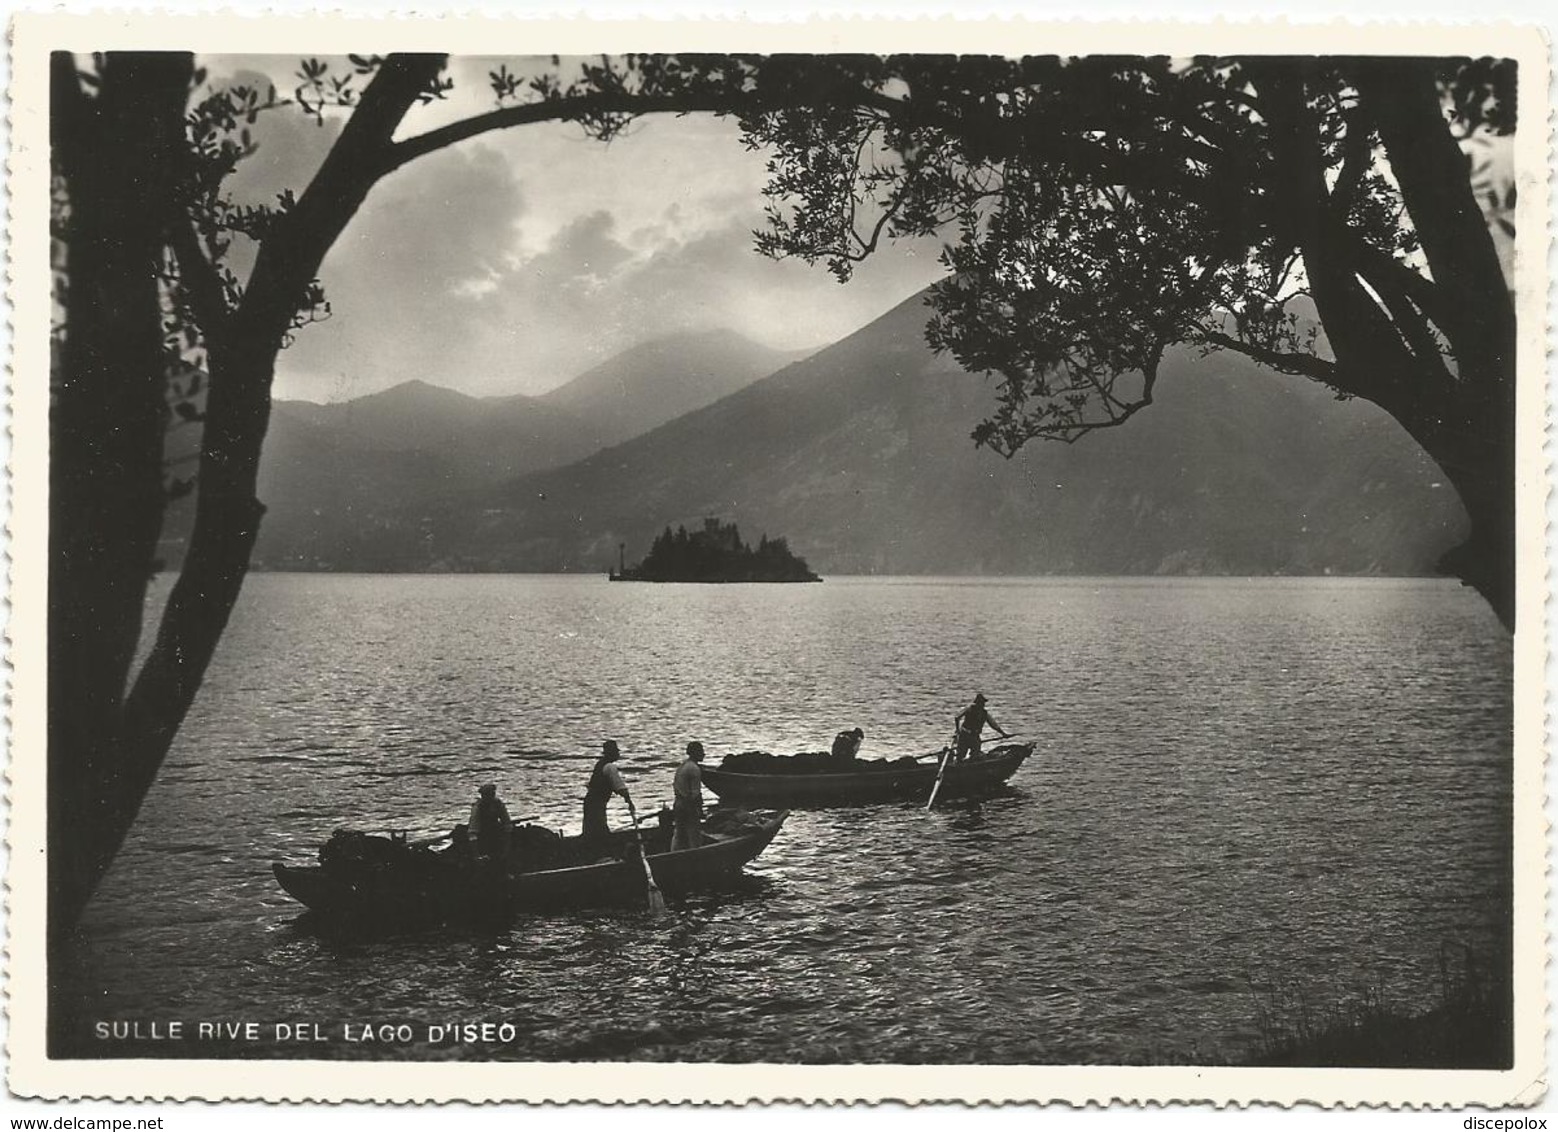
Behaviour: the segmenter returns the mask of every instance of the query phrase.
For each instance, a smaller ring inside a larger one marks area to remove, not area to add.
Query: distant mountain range
[[[525,472],[568,463],[709,404],[770,373],[800,355],[771,349],[724,330],[678,334],[635,347],[543,395],[476,398],[418,380],[344,403],[277,402],[273,410],[272,433],[295,434],[283,441],[311,448],[417,454],[443,468],[442,482],[424,483],[420,495],[509,478]],[[283,460],[270,461],[274,474],[284,474]]]
[[[474,399],[416,384],[339,406],[278,405],[261,494],[270,507],[255,558],[261,569],[607,571],[623,543],[632,559],[667,525],[699,526],[705,516],[738,522],[748,538],[781,533],[818,573],[1072,574],[1426,574],[1464,532],[1464,512],[1439,471],[1387,415],[1363,401],[1340,402],[1314,383],[1270,373],[1235,355],[1172,354],[1162,366],[1153,405],[1124,426],[1068,444],[1033,442],[1009,462],[971,445],[970,428],[993,407],[993,389],[925,346],[923,296],[916,296],[834,346],[754,380],[762,367],[787,360],[730,335],[658,342],[628,352],[542,398]]]
[[[926,311],[918,295],[837,345],[619,445],[566,464],[484,486],[402,497],[395,509],[376,508],[373,523],[336,525],[326,542],[291,548],[290,561],[307,564],[310,552],[336,568],[593,571],[615,562],[619,543],[640,554],[665,524],[695,526],[707,515],[737,521],[748,534],[781,533],[821,573],[1238,573],[1425,573],[1462,532],[1459,503],[1436,469],[1389,417],[1363,402],[1339,402],[1313,383],[1273,375],[1235,356],[1173,355],[1162,367],[1154,405],[1121,429],[1101,432],[1072,445],[1035,442],[1009,462],[972,446],[968,432],[993,402],[989,386],[927,350],[922,337]]]
[[[319,568],[345,553],[351,562],[356,541],[401,521],[395,516],[404,505],[444,497],[543,468],[567,464],[718,399],[807,353],[771,349],[727,330],[675,334],[632,348],[541,396],[473,397],[417,379],[345,403],[275,402],[261,469],[259,494],[268,507],[255,557],[259,567]],[[165,526],[162,555],[176,562],[192,518],[192,499],[176,503]],[[199,430],[184,427],[170,434],[169,452],[177,474],[188,474]]]

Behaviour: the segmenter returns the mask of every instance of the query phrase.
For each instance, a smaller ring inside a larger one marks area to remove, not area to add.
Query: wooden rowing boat
[[[532,854],[520,847],[509,868],[476,858],[464,847],[438,852],[382,838],[372,838],[376,852],[305,867],[273,862],[273,872],[282,889],[321,917],[332,921],[406,925],[501,919],[523,912],[586,907],[643,905],[646,892],[643,864],[633,845],[633,830],[615,831],[604,840],[588,841],[580,837],[525,841],[520,835],[531,826],[516,830],[516,846],[531,845]],[[770,844],[788,816],[787,812],[744,815],[734,823],[716,810],[706,823],[705,842],[699,848],[671,851],[668,824],[642,830],[648,861],[661,890],[672,898],[726,883]]]
[[[744,806],[782,806],[849,805],[893,801],[926,801],[935,783],[938,755],[892,760],[857,760],[837,764],[823,755],[769,757],[764,764],[747,768],[740,757],[702,771],[702,782],[725,803]],[[940,798],[966,796],[987,792],[1007,781],[1033,752],[1035,743],[1006,744],[948,766]]]

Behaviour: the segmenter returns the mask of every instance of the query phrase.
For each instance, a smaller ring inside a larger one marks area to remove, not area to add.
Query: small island
[[[690,532],[679,525],[674,533],[669,526],[655,540],[648,555],[636,566],[629,568],[622,557],[619,570],[608,573],[611,581],[724,583],[735,582],[821,582],[802,559],[791,552],[784,538],[769,539],[765,533],[755,549],[742,542],[736,523],[725,524],[714,518],[705,518],[703,529]]]

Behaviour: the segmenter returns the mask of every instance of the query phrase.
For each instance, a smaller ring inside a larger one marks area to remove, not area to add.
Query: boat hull
[[[411,865],[382,869],[346,869],[273,863],[273,872],[282,889],[319,916],[332,921],[380,924],[422,925],[442,922],[505,919],[521,913],[575,908],[644,906],[648,895],[643,863],[637,856],[509,875],[491,865],[441,854]],[[660,837],[658,853],[652,840],[648,859],[657,884],[665,895],[674,897],[721,886],[766,849],[784,823],[787,813],[779,813],[736,835],[708,841],[696,849],[670,851],[663,842],[669,831],[645,831],[650,838]],[[614,842],[631,839],[631,833],[617,833]]]
[[[726,804],[742,806],[809,806],[852,805],[899,801],[927,801],[939,772],[937,762],[922,762],[914,766],[883,763],[879,768],[865,771],[833,771],[811,774],[790,773],[750,774],[705,767],[702,782]],[[1032,753],[1034,743],[1002,746],[962,762],[949,764],[938,799],[975,795],[992,790],[1008,780]]]

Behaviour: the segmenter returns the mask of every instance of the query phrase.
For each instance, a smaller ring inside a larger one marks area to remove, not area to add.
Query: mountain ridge
[[[539,403],[590,418],[596,426],[593,438],[599,448],[617,444],[712,403],[807,355],[808,351],[786,351],[764,346],[730,329],[677,332],[637,344],[536,398]]]
[[[275,400],[260,470],[259,498],[268,506],[255,551],[256,568],[322,568],[354,560],[342,537],[392,524],[397,507],[423,503],[546,467],[566,464],[655,424],[626,418],[606,399],[574,396],[571,408],[523,393],[475,396],[423,378],[415,378],[342,402]],[[709,395],[698,375],[712,368],[728,367],[728,383],[736,388],[794,356],[729,333],[671,335],[657,352],[661,370],[632,373],[632,358],[617,358],[619,381],[652,383],[655,412],[663,416],[706,401]],[[158,552],[168,564],[180,559],[193,518],[193,498],[187,496],[170,503]],[[165,451],[171,468],[182,473],[198,451],[199,427],[171,429]],[[681,383],[679,371],[690,371],[693,379]],[[642,355],[653,342],[634,347]]]
[[[643,548],[659,529],[717,516],[752,532],[779,531],[821,573],[1252,573],[1431,573],[1438,556],[1461,538],[1465,517],[1437,469],[1386,414],[1364,402],[1342,403],[1316,384],[1263,371],[1243,357],[1172,352],[1161,371],[1154,405],[1121,428],[1102,431],[1072,445],[1032,442],[1010,461],[974,449],[968,433],[994,407],[991,389],[924,345],[924,296],[914,296],[860,331],[725,398],[582,460],[484,488],[419,518],[431,556],[399,558],[400,568],[605,571],[622,543]]]

